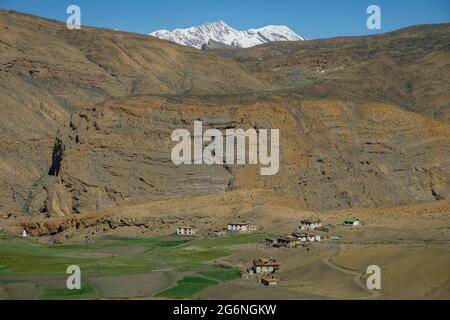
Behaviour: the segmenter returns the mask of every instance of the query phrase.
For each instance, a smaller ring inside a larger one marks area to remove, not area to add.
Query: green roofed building
[[[353,226],[359,225],[359,220],[355,217],[354,217],[350,216],[352,217],[347,217],[344,221],[344,225],[348,225]]]

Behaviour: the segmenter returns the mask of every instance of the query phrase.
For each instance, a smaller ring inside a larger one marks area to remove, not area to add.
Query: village
[[[339,235],[330,235],[330,229],[331,225],[325,226],[321,220],[317,218],[301,219],[299,224],[291,234],[285,234],[274,237],[267,237],[259,243],[263,246],[284,249],[290,249],[303,248],[309,251],[314,243],[319,243],[323,241],[334,241],[342,239]],[[255,278],[257,282],[265,286],[274,286],[279,284],[280,280],[277,274],[281,266],[280,262],[273,256],[267,257],[258,257],[253,260],[250,265],[242,275],[248,279]],[[235,222],[229,222],[226,227],[211,230],[207,232],[208,237],[213,238],[236,234],[253,233],[263,231],[257,226],[253,225],[246,221],[237,221]],[[179,236],[194,236],[198,234],[198,228],[194,226],[177,226],[175,234]],[[360,220],[352,215],[343,220],[342,225],[348,227],[356,227],[361,225]]]

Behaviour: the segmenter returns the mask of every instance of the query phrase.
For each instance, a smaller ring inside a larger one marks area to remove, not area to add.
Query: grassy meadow
[[[32,240],[12,236],[2,233],[0,237],[0,299],[84,299],[117,297],[124,298],[150,297],[181,298],[191,298],[204,289],[217,284],[239,278],[240,270],[232,267],[220,265],[216,259],[234,254],[237,246],[249,243],[255,243],[265,237],[261,234],[227,236],[213,239],[205,238],[179,239],[175,237],[151,238],[128,238],[104,237],[91,244],[48,245],[39,243]],[[82,290],[67,290],[66,285],[66,270],[69,265],[78,265],[82,273]]]

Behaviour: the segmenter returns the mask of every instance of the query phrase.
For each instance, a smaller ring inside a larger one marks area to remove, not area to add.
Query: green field
[[[228,281],[239,278],[241,275],[241,271],[238,269],[225,266],[222,266],[217,268],[217,270],[199,272],[199,275],[208,278],[220,281]]]
[[[155,295],[159,297],[178,298],[186,298],[191,297],[196,294],[208,287],[218,284],[220,282],[213,280],[200,277],[188,276],[178,281],[174,287],[165,290]]]
[[[110,291],[104,292],[91,281],[90,277],[99,277],[103,280],[123,275],[134,275],[164,272],[172,284],[162,290],[157,290],[154,294],[162,297],[181,298],[190,297],[204,289],[222,282],[238,278],[241,270],[217,264],[214,260],[237,252],[235,246],[250,243],[255,243],[265,237],[261,234],[228,236],[214,239],[198,238],[191,240],[182,240],[174,238],[124,238],[104,237],[92,244],[47,245],[38,243],[33,240],[7,236],[4,232],[0,237],[0,291],[8,297],[19,297],[22,289],[12,283],[20,281],[28,284],[27,292],[36,291],[33,297],[37,299],[64,299],[107,298]],[[72,291],[65,289],[66,270],[69,265],[78,265],[82,272],[82,290]],[[58,280],[58,287],[47,287],[47,283]],[[134,296],[143,295],[137,292]]]
[[[96,291],[92,284],[88,282],[85,282],[80,290],[69,290],[65,288],[56,289],[54,288],[42,288],[39,292],[37,298],[44,300],[49,300],[72,299],[70,300],[79,299],[87,299],[96,297]]]

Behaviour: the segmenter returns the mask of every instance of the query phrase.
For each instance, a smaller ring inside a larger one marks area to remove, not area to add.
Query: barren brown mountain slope
[[[182,196],[198,196],[256,189],[274,191],[295,199],[300,208],[318,210],[357,207],[383,207],[441,200],[450,196],[450,173],[449,80],[448,69],[450,58],[449,25],[419,26],[380,36],[309,41],[304,43],[280,43],[244,50],[224,50],[200,51],[141,35],[91,28],[71,32],[61,23],[12,12],[0,11],[0,127],[2,148],[0,154],[0,212],[44,216],[58,216]],[[279,128],[281,132],[281,167],[278,176],[261,177],[257,166],[173,166],[170,157],[170,133],[177,128],[192,129],[194,120],[202,120],[206,128]]]
[[[450,122],[450,83],[449,79],[450,61],[450,24],[418,25],[381,35],[360,37],[349,37],[297,42],[273,43],[242,50],[213,50],[219,55],[232,58],[242,65],[256,77],[271,84],[272,88],[283,89],[290,88],[289,92],[294,92],[305,97],[347,100],[358,99],[365,101],[378,102],[393,104],[406,109],[435,117],[443,121]]]
[[[177,45],[151,37],[103,29],[87,28],[73,32],[67,29],[65,24],[9,11],[0,10],[0,133],[2,137],[0,155],[0,212],[28,211],[30,196],[34,189],[47,175],[51,161],[52,149],[57,129],[67,122],[71,113],[109,98],[134,94],[160,93],[173,94],[207,94],[262,90],[266,85],[250,76],[235,63],[228,59],[221,58],[216,55]]]

